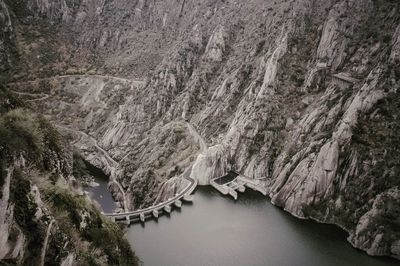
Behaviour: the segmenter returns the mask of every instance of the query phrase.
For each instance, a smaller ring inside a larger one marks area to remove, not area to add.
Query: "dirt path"
[[[99,146],[97,140],[93,137],[82,131],[77,130],[73,129],[63,126],[59,125],[55,125],[56,127],[64,130],[73,132],[81,135],[85,137],[90,139],[93,143],[96,149],[98,149],[106,158],[107,159],[109,168],[115,168],[119,166],[119,163],[112,158],[109,154],[109,153]],[[109,164],[111,163],[112,165]]]
[[[129,211],[127,203],[126,194],[125,196],[125,191],[123,189],[122,185],[115,179],[113,179],[112,182],[116,184],[121,192],[123,197],[124,207],[124,211],[127,212]]]
[[[25,84],[40,81],[53,80],[63,78],[75,78],[73,77],[80,78],[91,78],[89,77],[97,78],[115,80],[128,83],[133,83],[139,86],[141,86],[145,85],[145,81],[140,80],[130,79],[119,77],[104,75],[95,75],[83,74],[81,75],[62,75],[49,77],[43,78],[38,78],[36,79],[23,81],[13,82],[8,83],[7,85],[14,85]]]
[[[110,170],[110,171],[114,171],[119,165],[119,163],[112,158],[108,153],[107,151],[106,151],[97,144],[97,140],[86,133],[81,131],[75,130],[64,126],[58,125],[55,126],[64,130],[73,132],[79,134],[80,134],[85,137],[90,139],[93,143],[96,148],[106,157],[108,166]],[[125,192],[121,184],[116,180],[114,175],[112,173],[111,175],[111,179],[110,181],[116,184],[121,192],[123,197],[124,209],[125,212],[129,211],[128,208],[127,200]],[[113,165],[110,165],[110,161],[111,163]]]
[[[36,97],[40,96],[40,98],[25,100],[28,102],[40,101],[48,99],[50,96],[50,95],[42,93],[33,94],[33,93],[20,92],[12,90],[9,91],[11,92],[18,95],[27,96]]]
[[[42,249],[40,264],[42,266],[44,265],[46,252],[47,251],[47,247],[50,234],[51,234],[51,230],[52,226],[55,221],[53,220],[51,220],[48,226],[45,238]]]

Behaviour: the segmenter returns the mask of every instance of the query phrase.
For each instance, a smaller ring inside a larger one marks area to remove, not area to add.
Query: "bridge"
[[[133,211],[127,211],[120,213],[105,213],[104,215],[109,217],[115,222],[122,222],[128,224],[138,221],[145,222],[146,218],[153,217],[157,219],[159,215],[165,212],[169,214],[172,210],[172,207],[181,208],[182,204],[182,200],[185,201],[190,202],[194,199],[191,195],[195,189],[198,183],[197,179],[190,178],[190,173],[191,167],[184,172],[183,176],[189,183],[181,192],[177,194],[173,197],[163,202],[144,209],[140,209]],[[193,126],[186,122],[189,132],[198,143],[199,143],[201,151],[204,152],[207,148],[207,144]],[[123,192],[122,186],[119,186],[120,190]],[[124,205],[126,204],[124,201]],[[124,199],[125,202],[125,196]]]
[[[133,222],[139,221],[144,222],[148,218],[153,217],[157,219],[162,212],[171,213],[173,205],[179,209],[182,205],[182,201],[191,202],[193,199],[191,195],[195,189],[197,185],[197,180],[189,177],[190,176],[183,176],[189,183],[184,189],[173,197],[165,201],[153,206],[146,208],[133,211],[118,213],[105,213],[104,215],[109,217],[115,222],[125,223],[129,225]]]
[[[183,201],[190,202],[193,200],[192,194],[197,185],[197,180],[192,178],[188,175],[184,174],[184,178],[190,183],[180,192],[173,197],[165,201],[147,208],[127,212],[115,213],[104,213],[104,215],[110,218],[114,222],[130,224],[139,221],[144,223],[146,219],[153,217],[157,219],[162,213],[171,213],[173,207],[181,208]],[[246,188],[248,188],[261,193],[265,196],[267,195],[267,191],[261,184],[260,180],[255,180],[232,171],[230,171],[227,175],[215,178],[210,181],[210,185],[212,186],[222,194],[232,196],[236,201],[237,197],[237,191],[241,192],[245,192]],[[224,179],[230,179],[225,182],[219,182]]]
[[[261,185],[260,180],[256,180],[245,176],[231,170],[227,175],[215,178],[210,181],[210,185],[220,192],[221,194],[226,195],[230,195],[236,200],[238,195],[237,191],[241,192],[245,192],[246,187],[261,193],[265,196],[267,195],[267,190]],[[229,179],[224,182],[223,179]]]

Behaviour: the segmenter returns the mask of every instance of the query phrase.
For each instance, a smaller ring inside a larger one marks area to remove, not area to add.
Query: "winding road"
[[[185,171],[182,177],[189,181],[189,184],[179,193],[172,198],[168,199],[168,200],[156,205],[150,207],[129,212],[119,213],[108,213],[104,215],[115,218],[124,218],[131,216],[135,216],[152,212],[154,210],[159,210],[174,203],[175,201],[179,200],[183,197],[192,193],[197,185],[197,180],[190,177],[190,171]],[[186,124],[190,133],[194,138],[196,142],[198,142],[201,148],[201,152],[205,152],[208,148],[208,147],[205,141],[192,125],[186,121]]]
[[[32,80],[28,80],[8,83],[7,86],[10,87],[23,84],[27,84],[40,81],[48,81],[60,79],[71,78],[87,78],[102,79],[116,81],[124,83],[129,83],[133,85],[140,86],[145,86],[145,81],[124,78],[106,75],[86,74],[76,74],[74,75],[58,75],[50,77],[39,78]],[[125,193],[121,184],[118,182],[113,174],[120,164],[112,158],[109,153],[99,146],[96,139],[84,132],[76,130],[60,125],[56,125],[58,128],[80,134],[86,138],[90,139],[96,149],[102,153],[106,159],[105,162],[107,166],[111,173],[111,182],[115,183],[118,187],[122,194],[123,198],[124,206],[124,210],[127,211],[127,201]],[[9,90],[13,93],[24,96],[35,97],[40,97],[38,98],[26,100],[27,102],[42,101],[47,99],[52,96],[44,93],[37,93],[37,94],[25,92],[21,92],[13,90]]]
[[[128,205],[125,192],[122,186],[116,179],[112,179],[112,181],[110,181],[117,185],[122,194],[123,199],[123,203],[124,211],[127,212],[128,212],[129,208],[128,210]]]
[[[106,151],[98,145],[97,140],[93,137],[84,132],[73,129],[63,126],[59,125],[55,125],[56,127],[61,129],[64,130],[73,132],[81,135],[85,137],[90,139],[93,143],[95,148],[99,150],[105,157],[107,161],[107,165],[111,172],[115,170],[119,165],[119,163],[112,158],[107,151]],[[123,200],[124,212],[128,211],[128,208],[126,196],[125,192],[121,184],[118,182],[113,174],[111,174],[111,179],[110,181],[117,185],[122,194]],[[112,166],[110,164],[111,162]]]
[[[145,85],[145,81],[141,81],[132,79],[130,79],[119,77],[104,75],[100,75],[92,74],[94,75],[84,74],[71,75],[73,74],[69,75],[58,75],[50,77],[40,78],[35,79],[8,83],[7,85],[12,85],[25,84],[34,82],[39,81],[52,80],[62,78],[97,78],[115,80],[122,82],[130,83],[134,83],[138,85]]]
[[[201,152],[205,152],[208,148],[208,146],[204,139],[201,136],[197,131],[190,123],[186,122],[186,124],[188,128],[190,133],[199,144],[201,149]]]
[[[97,149],[102,153],[103,153],[107,160],[108,166],[111,170],[111,168],[115,168],[119,166],[119,163],[112,158],[109,154],[109,153],[99,146],[97,140],[93,137],[82,131],[77,130],[64,126],[56,124],[55,127],[60,128],[60,129],[76,133],[81,135],[85,137],[90,139],[93,143],[96,149]],[[111,163],[112,165],[109,164]]]
[[[84,132],[60,125],[56,125],[57,128],[76,133],[90,140],[96,149],[102,153],[106,159],[105,162],[110,170],[111,172],[111,179],[110,181],[117,185],[118,188],[121,192],[123,199],[124,213],[109,214],[112,216],[120,216],[133,215],[147,212],[164,207],[179,199],[188,193],[193,191],[197,184],[197,180],[192,179],[188,175],[183,177],[189,181],[189,185],[178,194],[172,198],[160,204],[144,209],[131,212],[128,211],[127,197],[121,184],[116,179],[113,173],[119,166],[119,163],[112,158],[109,153],[99,146],[97,140],[93,137]],[[8,83],[9,86],[24,84],[40,81],[61,79],[66,78],[93,78],[114,80],[126,83],[133,83],[139,86],[145,85],[145,81],[140,81],[118,77],[103,75],[89,75],[86,74],[82,75],[62,75],[37,79]],[[207,143],[190,123],[186,122],[186,124],[190,133],[199,145],[202,153],[208,149]],[[33,94],[32,93],[13,91],[11,92],[21,95],[33,97],[39,97],[39,98],[27,100],[28,101],[40,101],[48,99],[50,95],[42,93]]]
[[[7,86],[13,86],[17,85],[26,84],[39,81],[53,80],[65,78],[91,78],[106,79],[113,80],[125,83],[131,83],[136,85],[137,86],[144,86],[146,81],[128,79],[120,77],[111,76],[103,75],[90,75],[84,74],[82,75],[64,75],[48,77],[44,78],[40,78],[32,80],[13,82],[8,83]],[[38,98],[26,100],[28,102],[42,101],[47,99],[52,96],[51,95],[43,93],[33,93],[21,92],[13,90],[9,90],[13,93],[24,96],[36,97],[40,97]]]
[[[189,174],[187,174],[182,177],[189,181],[189,185],[178,194],[172,198],[168,200],[157,205],[152,206],[148,208],[132,211],[128,211],[127,205],[127,200],[125,192],[122,186],[116,179],[112,177],[111,182],[115,183],[118,187],[122,194],[123,199],[124,211],[123,213],[109,213],[104,215],[111,217],[120,217],[133,216],[138,215],[142,213],[147,213],[152,211],[157,210],[169,205],[178,200],[187,194],[191,193],[197,185],[197,181],[189,176]],[[59,125],[55,126],[64,130],[73,132],[81,135],[91,140],[96,148],[101,152],[102,152],[107,160],[108,166],[112,169],[116,169],[120,164],[112,158],[105,150],[98,145],[97,140],[93,137],[84,132],[73,129]],[[208,147],[205,141],[192,125],[186,121],[186,124],[190,133],[199,144],[201,148],[201,152],[205,152],[208,148]],[[111,167],[110,162],[112,165]]]
[[[50,96],[50,95],[42,93],[33,94],[33,93],[20,92],[12,90],[9,91],[11,92],[18,95],[27,96],[36,97],[40,96],[42,97],[38,98],[26,100],[28,102],[40,101],[48,99]]]
[[[112,178],[111,182],[115,183],[118,187],[121,192],[123,197],[124,207],[124,213],[108,213],[104,215],[115,218],[121,218],[126,219],[126,217],[135,216],[152,212],[154,210],[159,210],[174,203],[176,201],[187,195],[192,193],[197,185],[197,180],[190,177],[190,171],[186,171],[183,177],[184,178],[189,181],[189,184],[179,193],[172,198],[159,204],[146,208],[133,211],[128,211],[127,205],[127,201],[126,197],[125,192],[121,184],[114,178]],[[84,132],[73,129],[60,125],[56,125],[58,128],[76,133],[90,139],[98,150],[103,153],[106,158],[108,162],[108,166],[110,167],[110,161],[112,165],[112,169],[116,169],[119,165],[108,153],[97,144],[97,140],[91,136]],[[186,121],[186,124],[190,133],[199,144],[202,152],[206,151],[208,147],[205,141],[192,125]]]
[[[183,177],[189,181],[189,185],[179,193],[172,198],[168,199],[168,200],[161,203],[144,209],[140,209],[133,211],[121,213],[109,213],[103,214],[109,217],[120,218],[124,218],[128,216],[136,216],[138,215],[152,212],[154,210],[158,210],[163,208],[172,204],[176,201],[182,198],[186,195],[188,195],[192,193],[197,185],[197,180],[193,179],[188,176]]]

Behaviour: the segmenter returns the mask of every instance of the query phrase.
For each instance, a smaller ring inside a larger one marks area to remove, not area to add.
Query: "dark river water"
[[[375,258],[353,248],[346,240],[346,233],[334,226],[320,224],[310,221],[299,220],[269,203],[268,199],[259,194],[248,190],[244,193],[238,195],[238,200],[234,201],[231,197],[224,197],[210,187],[198,187],[194,195],[194,200],[192,204],[184,204],[181,210],[175,208],[169,216],[161,216],[158,221],[154,220],[149,220],[143,225],[139,223],[131,225],[128,229],[127,236],[133,248],[145,266],[211,266],[224,265],[301,266],[347,266],[373,266],[400,265],[397,260],[386,258]]]
[[[116,204],[113,199],[110,192],[109,192],[107,187],[108,185],[108,181],[104,178],[96,178],[95,182],[99,184],[99,186],[91,187],[86,187],[84,190],[88,193],[90,197],[98,202],[105,213],[109,213],[113,212],[116,208]]]

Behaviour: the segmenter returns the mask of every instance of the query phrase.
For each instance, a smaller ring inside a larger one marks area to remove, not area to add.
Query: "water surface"
[[[104,213],[109,213],[113,212],[116,208],[117,207],[111,195],[110,191],[108,191],[108,182],[105,178],[101,177],[102,178],[96,177],[95,182],[99,184],[99,186],[91,187],[85,187],[84,190],[88,193],[90,197],[99,203]]]
[[[222,197],[217,191],[207,187],[201,187],[196,190],[193,205],[183,205],[182,210],[174,210],[170,217],[166,216],[160,217],[158,222],[154,220],[147,221],[144,225],[138,224],[131,225],[128,229],[127,237],[136,253],[146,266],[179,266],[229,265],[314,266],[359,266],[378,266],[399,265],[398,261],[393,259],[375,258],[353,248],[346,240],[346,233],[334,226],[320,224],[310,221],[299,220],[269,203],[265,197],[249,190],[239,196],[236,202],[231,197]]]

